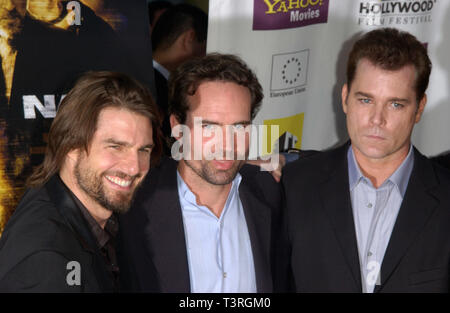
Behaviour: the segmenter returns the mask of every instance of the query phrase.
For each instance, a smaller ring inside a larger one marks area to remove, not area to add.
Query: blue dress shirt
[[[225,205],[219,219],[205,206],[198,205],[194,196],[177,171],[178,190],[183,219],[186,242],[190,280],[191,292],[198,293],[229,293],[256,292],[256,282],[254,265],[250,239],[242,204],[239,197],[239,186],[242,178],[240,174],[235,177]]]
[[[170,73],[167,69],[157,62],[158,61],[153,60],[152,63],[153,63],[153,67],[159,71],[164,77],[167,81],[169,79]]]
[[[396,170],[379,188],[375,188],[369,179],[362,174],[354,156],[352,146],[349,147],[347,157],[348,161],[349,183],[352,207],[360,261],[363,292],[372,293],[376,284],[378,284],[380,280],[379,274],[386,249],[403,199],[414,164],[414,157],[412,145],[411,145],[408,155],[402,163]]]

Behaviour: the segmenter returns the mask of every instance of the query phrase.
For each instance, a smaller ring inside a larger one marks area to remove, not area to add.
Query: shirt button
[[[367,255],[370,257],[371,255],[372,257],[372,252],[369,251]]]
[[[367,206],[368,208],[372,208],[372,203],[368,203]]]
[[[223,274],[223,278],[227,278],[227,273],[225,271]]]

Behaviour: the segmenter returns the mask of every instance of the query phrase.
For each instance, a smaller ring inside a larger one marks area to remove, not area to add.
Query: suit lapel
[[[375,292],[379,292],[383,289],[383,285],[387,282],[405,254],[422,230],[435,210],[440,201],[433,194],[431,189],[437,184],[433,168],[430,161],[424,157],[415,149],[415,163],[405,195],[400,208],[399,212],[383,261],[381,269],[381,285],[376,286]]]
[[[147,248],[154,263],[160,284],[161,292],[175,292],[186,293],[190,292],[190,282],[187,252],[182,214],[177,187],[176,169],[177,163],[173,161],[169,161],[164,166],[158,177],[150,177],[150,180],[158,184],[151,199],[151,203],[146,204],[148,222],[145,228],[145,236],[149,240]]]
[[[155,192],[151,197],[152,201],[144,205],[148,208],[147,213],[148,224],[145,228],[145,235],[149,240],[148,250],[155,266],[162,292],[190,292],[190,282],[185,235],[181,208],[178,193],[176,173],[177,162],[169,161],[163,168],[157,177],[150,177],[152,182],[157,182],[158,186],[154,188]],[[239,189],[239,195],[242,203],[250,238],[254,262],[257,287],[257,292],[272,292],[272,281],[269,260],[271,229],[271,209],[259,199],[257,193],[251,188],[251,184],[244,176]]]
[[[349,189],[347,154],[348,144],[336,150],[333,156],[333,162],[329,162],[326,166],[331,166],[325,169],[327,173],[327,177],[319,189],[323,205],[332,224],[339,244],[353,277],[358,290],[362,291],[360,268],[358,249]]]
[[[243,206],[244,213],[250,238],[254,262],[257,292],[264,292],[262,293],[272,292],[272,284],[270,264],[268,262],[270,259],[271,225],[271,209],[257,197],[257,194],[251,188],[244,176],[242,182],[239,188],[239,194],[241,202]]]

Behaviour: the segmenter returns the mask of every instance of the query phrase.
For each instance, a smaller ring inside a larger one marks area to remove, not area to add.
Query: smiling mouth
[[[130,186],[132,182],[132,180],[129,180],[121,179],[118,177],[114,176],[110,176],[106,175],[105,178],[109,181],[121,187],[126,188]]]

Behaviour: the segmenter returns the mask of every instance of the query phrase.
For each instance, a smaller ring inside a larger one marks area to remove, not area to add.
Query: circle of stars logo
[[[283,66],[282,73],[282,77],[283,81],[287,84],[292,85],[297,82],[300,76],[301,70],[301,62],[296,57],[292,57],[292,58],[287,59],[284,65]]]

